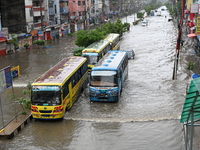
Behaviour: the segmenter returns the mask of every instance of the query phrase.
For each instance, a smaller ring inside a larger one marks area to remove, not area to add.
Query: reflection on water
[[[11,141],[3,140],[5,147],[14,150],[20,149],[25,150],[39,149],[44,150],[63,150],[67,149],[72,150],[80,150],[84,149],[91,150],[95,150],[116,149],[114,150],[128,149],[147,150],[158,149],[169,150],[167,149],[180,150],[184,148],[181,146],[183,137],[180,123],[176,120],[152,122],[138,122],[132,123],[106,122],[80,121],[64,120],[60,122],[45,122],[37,121],[33,122],[24,129],[14,140]]]

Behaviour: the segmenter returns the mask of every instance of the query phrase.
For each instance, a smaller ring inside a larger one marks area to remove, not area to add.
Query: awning
[[[38,32],[38,30],[33,30],[29,33],[33,36],[36,36]]]
[[[186,36],[190,37],[193,37],[198,36],[194,33],[189,34]]]
[[[180,121],[182,123],[197,119],[200,119],[200,94],[199,96],[200,90],[200,77],[196,78],[192,80],[191,79],[190,85],[188,89],[187,93],[183,107]]]
[[[194,78],[196,79],[191,80],[187,93],[186,98],[184,103],[180,120],[180,123],[184,123],[184,128],[185,136],[185,142],[186,148],[189,147],[190,147],[190,150],[192,150],[193,144],[194,127],[199,126],[200,126],[199,122],[200,120],[200,77]]]

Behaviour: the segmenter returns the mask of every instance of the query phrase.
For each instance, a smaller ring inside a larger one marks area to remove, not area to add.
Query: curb
[[[0,138],[3,139],[11,139],[19,133],[32,119],[32,115],[30,113],[26,115],[20,114],[18,115],[12,120],[4,127],[2,127],[4,128],[0,130]]]

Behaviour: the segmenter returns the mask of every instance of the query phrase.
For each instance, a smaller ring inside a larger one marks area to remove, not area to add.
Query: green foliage
[[[138,24],[140,20],[137,20],[133,22],[133,25],[137,25]]]
[[[124,31],[125,33],[126,31],[126,27],[127,27],[125,23],[124,25],[120,19],[116,19],[118,20],[114,23],[114,27],[113,32],[109,32],[112,33],[117,33],[121,35],[119,36],[122,36]]]
[[[67,35],[71,37],[73,36],[73,33],[68,33]]]
[[[189,70],[193,70],[194,68],[194,62],[189,62],[188,65],[187,69]]]
[[[60,37],[60,36],[57,32],[56,34],[56,38],[59,39]]]
[[[137,12],[137,18],[144,18],[144,16],[145,12]]]
[[[52,44],[54,42],[52,40],[48,40],[48,43]]]
[[[124,34],[122,33],[127,31],[127,26],[131,24],[127,23],[124,23],[124,25],[120,19],[116,19],[118,20],[114,23],[109,23],[111,22],[102,25],[101,27],[98,27],[94,30],[80,30],[76,32],[76,39],[75,44],[80,47],[86,47],[95,42],[104,39],[107,34],[112,33],[117,33],[121,35],[121,36]]]
[[[39,46],[43,46],[47,43],[46,42],[45,40],[35,40],[37,41],[33,41],[33,43],[38,45]]]
[[[157,0],[151,0],[148,4],[148,5],[144,7],[145,13],[146,11],[148,16],[149,15],[151,10],[154,10],[158,8],[163,5],[162,2],[157,2]]]
[[[96,30],[90,30],[92,31],[88,30],[81,30],[77,31],[76,35],[76,39],[75,44],[80,47],[86,47],[90,45],[92,43],[96,41],[98,41],[104,38],[105,37],[103,33]]]
[[[25,46],[23,47],[28,48],[29,44],[27,43],[23,45]]]
[[[30,91],[26,89],[23,89],[22,92],[23,96],[22,96],[18,98],[16,98],[16,95],[15,94],[11,94],[10,97],[11,100],[13,100],[17,99],[18,100],[18,102],[22,108],[22,110],[21,114],[27,114],[26,110],[30,110],[31,108],[30,93]],[[28,83],[27,88],[30,89],[30,84],[29,85]]]
[[[168,2],[165,3],[165,5],[169,11],[170,13],[170,15],[173,19],[179,17],[177,16],[181,14],[181,2],[179,1],[174,4],[171,4]]]
[[[15,34],[12,33],[11,35],[12,39],[11,38],[10,43],[12,43],[15,47],[16,48],[20,47],[19,46],[18,44],[18,40],[16,36],[15,38]]]
[[[73,48],[73,52],[74,56],[82,56],[82,50],[86,47],[75,47],[77,48]]]

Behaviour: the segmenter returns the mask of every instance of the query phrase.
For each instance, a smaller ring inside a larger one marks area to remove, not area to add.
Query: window
[[[33,16],[33,11],[31,7],[30,12],[30,16]]]
[[[78,1],[78,6],[81,6],[81,1]]]
[[[68,81],[64,84],[63,89],[63,98],[64,98],[68,95],[69,91],[68,86],[69,82]]]

